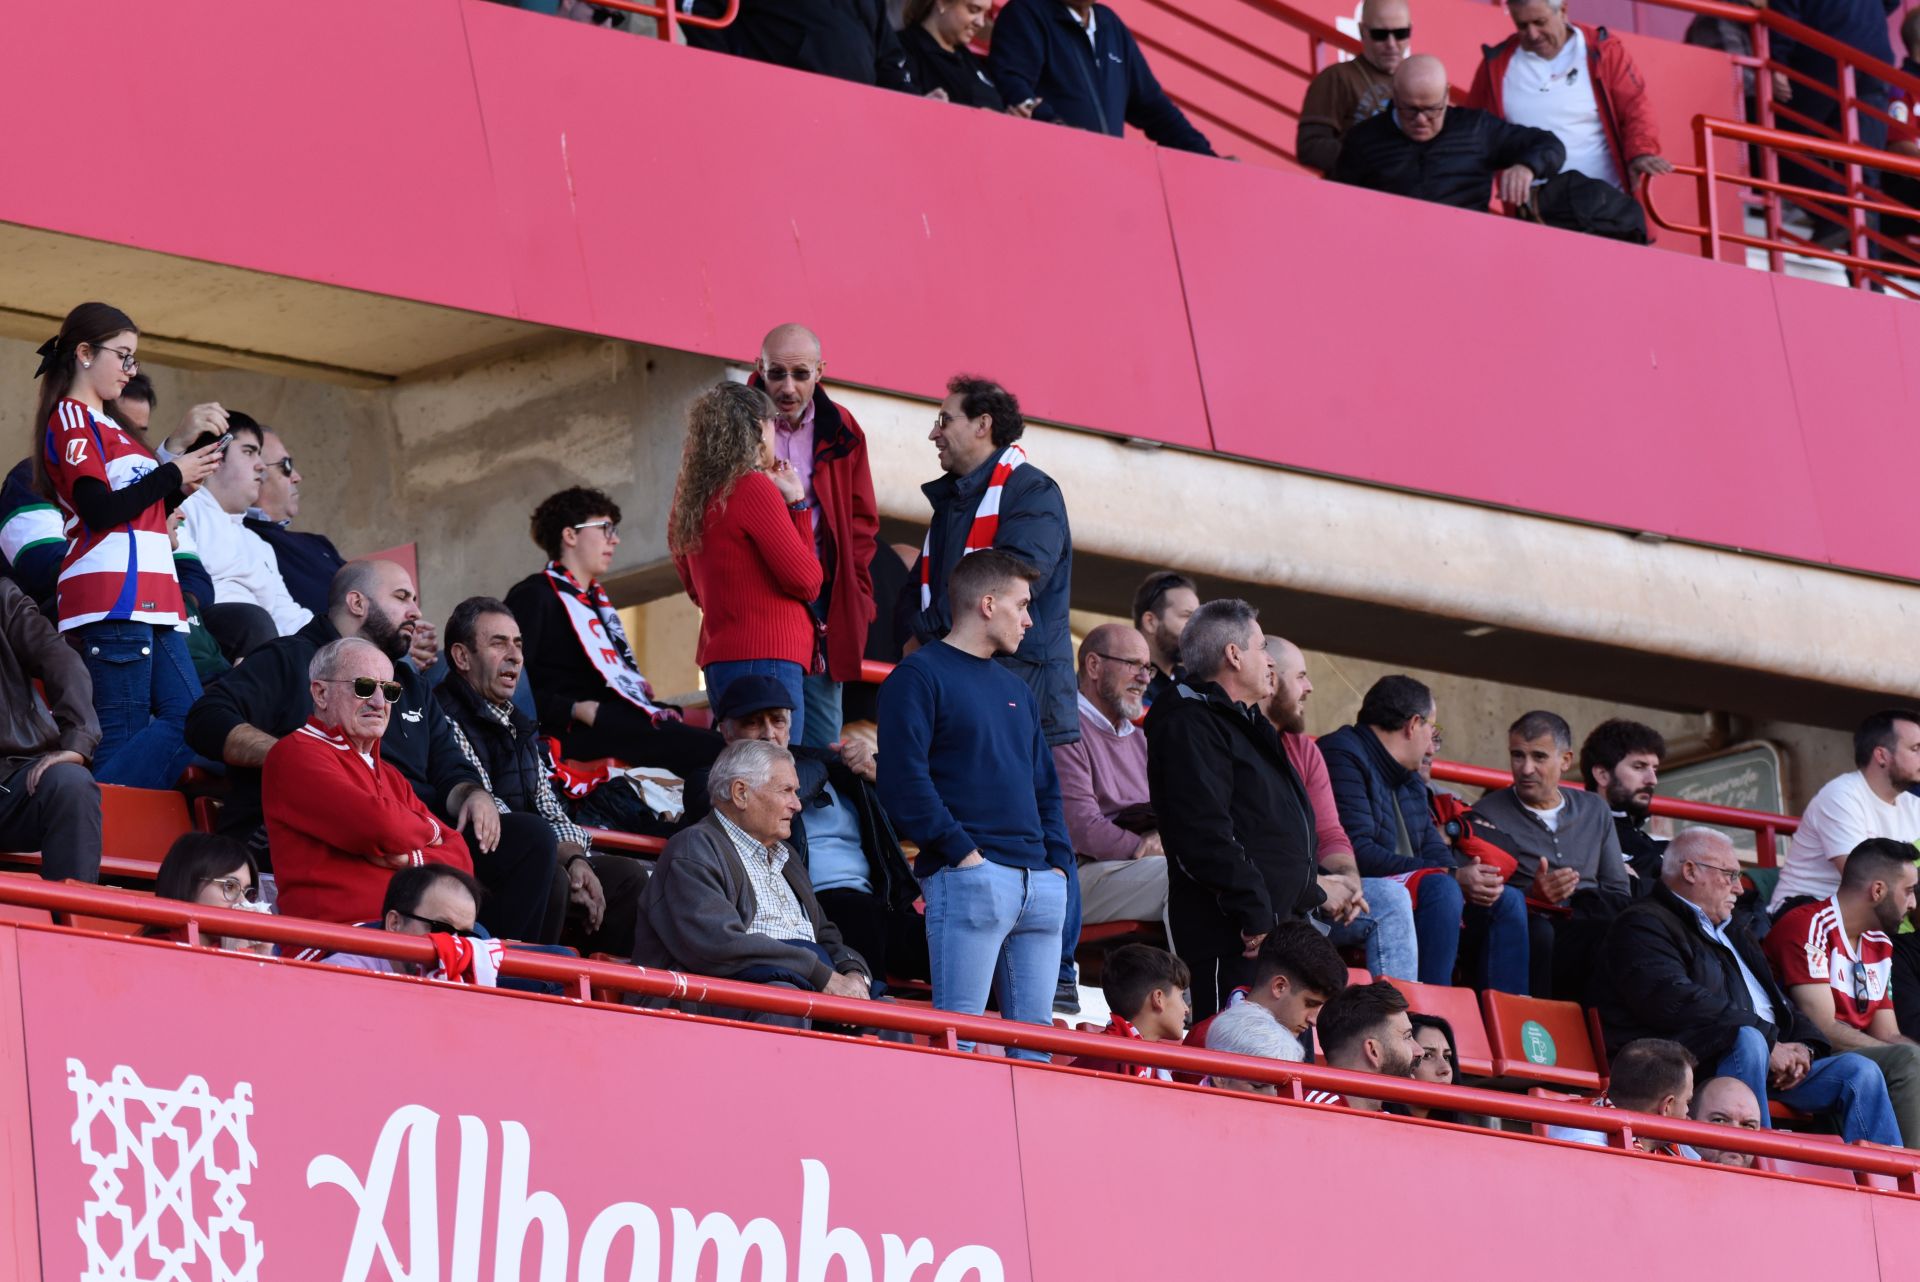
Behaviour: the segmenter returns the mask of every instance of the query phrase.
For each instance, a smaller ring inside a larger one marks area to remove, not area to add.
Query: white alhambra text
[[[758,1257],[754,1282],[787,1282],[789,1254],[785,1232],[769,1218],[755,1218],[742,1225],[717,1210],[699,1218],[684,1208],[669,1209],[670,1242],[654,1209],[637,1202],[616,1202],[597,1213],[581,1235],[576,1269],[567,1271],[573,1249],[568,1212],[553,1193],[529,1189],[530,1142],[524,1125],[501,1122],[500,1187],[493,1207],[495,1246],[491,1282],[522,1282],[521,1255],[530,1227],[540,1228],[538,1282],[608,1282],[609,1259],[622,1234],[631,1234],[632,1263],[624,1282],[695,1282],[703,1254],[711,1245],[715,1258],[714,1282],[746,1282],[748,1252]],[[482,1119],[461,1114],[451,1253],[442,1274],[437,1145],[440,1115],[424,1106],[407,1105],[392,1113],[377,1139],[364,1181],[343,1158],[322,1153],[308,1164],[307,1186],[337,1185],[354,1201],[358,1212],[341,1282],[366,1282],[374,1276],[407,1282],[481,1282],[481,1241],[487,1198],[489,1131]],[[848,1282],[915,1282],[922,1270],[935,1265],[936,1251],[928,1239],[881,1234],[880,1270],[861,1235],[848,1227],[828,1228],[829,1172],[820,1160],[802,1159],[802,1203],[793,1282],[823,1282],[830,1263],[838,1261]],[[986,1245],[964,1245],[949,1253],[923,1282],[1005,1282],[1002,1260]],[[404,1264],[387,1232],[386,1220],[403,1161],[407,1224]]]

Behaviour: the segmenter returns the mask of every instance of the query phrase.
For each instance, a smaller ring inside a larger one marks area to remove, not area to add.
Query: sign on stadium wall
[[[45,1277],[116,1282],[519,1282],[1008,1282],[1029,1277],[1011,1094],[1003,1067],[930,1055],[850,1054],[817,1041],[644,1015],[584,1014],[547,1003],[196,955],[23,932],[19,938],[38,1220]]]

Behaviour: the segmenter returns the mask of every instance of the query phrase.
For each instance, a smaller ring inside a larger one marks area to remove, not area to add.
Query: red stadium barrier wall
[[[924,396],[960,367],[1007,381],[1038,418],[1363,480],[1920,580],[1920,545],[1884,536],[1884,503],[1913,450],[1905,425],[1920,416],[1920,313],[1890,301],[1338,188],[1297,175],[1202,160],[676,48],[475,0],[338,0],[323,11],[229,0],[0,6],[0,43],[31,52],[0,85],[0,112],[20,125],[0,133],[0,221],[740,360],[774,320],[803,318],[828,335],[835,378]],[[87,117],[140,138],[102,174],[75,172],[71,140],[48,113],[71,97],[71,67],[50,51],[79,47],[114,73],[88,82]]]
[[[861,1045],[662,1016],[577,1011],[564,1005],[27,928],[0,927],[0,1156],[16,1221],[1,1262],[17,1279],[146,1276],[171,1259],[190,1282],[292,1278],[561,1282],[847,1278],[849,1282],[1070,1282],[1229,1277],[1281,1250],[1296,1270],[1336,1276],[1383,1252],[1425,1278],[1483,1278],[1492,1260],[1552,1270],[1576,1257],[1591,1277],[1657,1262],[1660,1275],[1901,1277],[1920,1241],[1920,1199],[1734,1173],[1641,1156],[1024,1067],[993,1059]],[[1509,1209],[1492,1217],[1460,1215],[1462,1187]],[[1803,1226],[1806,1232],[1700,1233],[1706,1223]],[[1374,1217],[1391,1214],[1396,1248],[1367,1232]]]

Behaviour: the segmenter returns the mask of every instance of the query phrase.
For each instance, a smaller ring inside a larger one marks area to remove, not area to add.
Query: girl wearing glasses
[[[231,838],[209,833],[186,833],[174,841],[156,874],[155,897],[208,906],[269,914],[270,910],[260,899],[261,890],[256,861],[243,844]],[[209,937],[215,947],[272,955],[271,943],[224,936]],[[184,930],[159,926],[147,928],[145,934],[184,940]]]
[[[151,788],[171,788],[192,754],[184,741],[184,718],[201,690],[186,643],[184,603],[174,568],[167,523],[169,513],[218,466],[222,445],[217,442],[163,465],[106,413],[104,404],[118,397],[137,369],[138,330],[124,313],[103,303],[88,302],[69,313],[58,335],[39,348],[41,385],[31,451],[37,492],[59,506],[68,543],[57,585],[59,628],[74,639],[92,679],[102,735],[91,769],[99,782]]]
[[[728,684],[746,675],[773,676],[792,698],[791,742],[802,742],[804,709],[803,678],[809,671],[824,672],[824,629],[809,605],[821,592],[823,572],[815,541],[814,517],[796,468],[775,454],[775,405],[763,391],[740,383],[722,383],[702,395],[691,408],[683,460],[669,521],[668,541],[681,582],[703,613],[696,658],[705,675],[709,700],[717,707]]]

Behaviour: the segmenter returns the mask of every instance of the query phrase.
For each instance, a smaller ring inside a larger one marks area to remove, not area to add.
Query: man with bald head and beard
[[[1332,170],[1339,156],[1342,137],[1349,128],[1386,110],[1392,100],[1392,77],[1407,54],[1412,31],[1408,0],[1364,0],[1359,16],[1361,49],[1358,57],[1329,65],[1312,79],[1302,104],[1295,152],[1300,163],[1326,173]]]
[[[1394,73],[1391,108],[1349,129],[1330,177],[1335,181],[1470,210],[1486,210],[1497,179],[1499,199],[1515,207],[1529,203],[1534,183],[1558,172],[1565,159],[1565,147],[1552,132],[1511,124],[1485,111],[1450,106],[1447,68],[1431,54],[1407,57]]]
[[[1081,721],[1081,739],[1052,747],[1068,834],[1075,852],[1080,893],[1080,923],[1164,919],[1167,899],[1167,869],[1164,849],[1155,826],[1148,794],[1145,735],[1136,724],[1152,666],[1147,641],[1138,630],[1120,622],[1096,626],[1080,644],[1078,672],[1078,698]],[[1069,919],[1065,944],[1069,954],[1077,940],[1079,923]]]
[[[551,943],[542,930],[558,852],[555,831],[538,814],[503,814],[460,748],[449,719],[420,674],[401,660],[409,651],[420,616],[418,596],[406,570],[391,561],[351,561],[333,577],[328,610],[294,634],[268,643],[207,689],[188,714],[187,740],[198,753],[226,762],[230,788],[219,818],[219,830],[249,844],[265,875],[273,868],[269,834],[263,823],[261,768],[273,746],[305,724],[312,708],[308,667],[321,648],[344,637],[363,638],[390,661],[399,691],[381,737],[382,759],[400,772],[430,813],[446,826],[469,835],[475,873],[488,890],[480,920],[496,937]]]
[[[820,338],[804,326],[788,322],[775,327],[764,338],[750,382],[766,391],[775,404],[775,454],[792,467],[802,486],[802,503],[812,512],[815,546],[823,568],[822,590],[811,607],[817,625],[824,625],[824,671],[805,676],[802,746],[823,749],[838,742],[842,724],[842,683],[860,680],[861,663],[875,609],[872,569],[879,523],[865,435],[850,411],[831,400],[822,385],[825,363]]]

